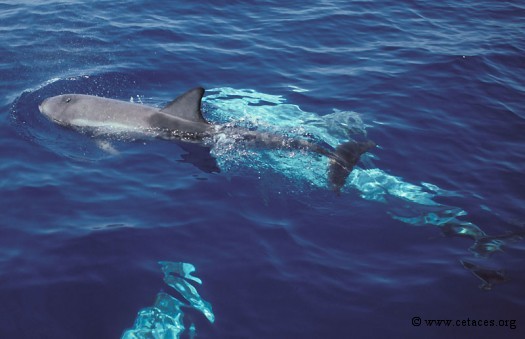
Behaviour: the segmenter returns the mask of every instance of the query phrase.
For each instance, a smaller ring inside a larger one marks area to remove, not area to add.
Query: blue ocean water
[[[525,5],[518,1],[302,1],[246,3],[241,1],[161,2],[131,1],[0,1],[0,208],[0,338],[147,338],[172,336],[215,338],[434,338],[468,336],[522,338],[525,332],[525,252],[523,207],[525,203]],[[254,150],[227,139],[214,140],[212,150],[222,172],[205,173],[188,162],[179,143],[135,136],[82,133],[55,125],[39,113],[38,104],[47,97],[65,93],[91,94],[160,107],[195,85],[207,88],[202,109],[208,121],[303,138],[334,147],[347,140],[372,139],[378,146],[363,157],[338,196],[328,189],[326,158],[292,150]],[[431,324],[431,320],[451,320],[451,326]]]

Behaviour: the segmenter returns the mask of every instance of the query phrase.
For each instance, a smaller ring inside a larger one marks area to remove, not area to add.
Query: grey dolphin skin
[[[111,131],[132,131],[168,139],[181,141],[191,149],[191,143],[200,143],[206,138],[221,134],[229,134],[234,135],[235,139],[256,147],[283,149],[302,149],[326,156],[330,161],[328,176],[333,191],[339,192],[345,181],[362,154],[375,146],[372,141],[356,142],[346,142],[333,149],[326,147],[301,139],[293,139],[270,133],[251,131],[246,129],[229,127],[222,125],[211,124],[203,118],[201,110],[201,101],[204,94],[204,89],[199,87],[186,92],[161,109],[144,105],[95,96],[76,94],[64,94],[45,99],[39,106],[40,112],[56,123],[64,126],[80,128],[105,128]],[[209,165],[209,171],[219,171],[215,165]],[[181,147],[186,150],[185,146]]]
[[[492,289],[493,285],[505,282],[508,280],[505,275],[505,272],[502,270],[497,270],[479,266],[473,263],[469,262],[465,260],[460,260],[460,263],[475,276],[480,279],[482,283],[479,287],[484,290],[488,290]]]

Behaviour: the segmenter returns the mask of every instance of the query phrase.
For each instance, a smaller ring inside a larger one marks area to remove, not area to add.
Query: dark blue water
[[[479,338],[523,338],[525,331],[525,217],[525,5],[518,1],[356,1],[220,2],[10,1],[0,3],[0,273],[0,338],[85,338],[154,337],[163,331],[182,332],[182,337],[245,338],[434,338],[469,336]],[[174,142],[126,135],[82,133],[55,125],[39,113],[38,104],[47,97],[65,93],[85,93],[161,107],[183,92],[198,85],[207,89],[202,110],[207,120],[298,137],[306,135],[319,143],[334,146],[349,139],[371,139],[379,146],[363,157],[339,196],[328,190],[326,158],[291,150],[252,150],[224,139],[211,148],[222,173],[205,173],[185,160],[185,151]],[[428,325],[432,319],[452,319],[450,327]],[[201,285],[180,268],[193,267]]]

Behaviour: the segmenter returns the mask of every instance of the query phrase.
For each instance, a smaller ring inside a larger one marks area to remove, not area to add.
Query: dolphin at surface
[[[211,124],[202,117],[201,102],[205,89],[198,87],[183,94],[161,109],[144,105],[95,96],[76,94],[64,94],[45,99],[39,106],[40,112],[59,125],[80,128],[104,128],[110,131],[131,131],[183,142],[182,148],[195,150],[190,144],[195,143],[202,143],[205,138],[211,138],[223,134],[232,136],[237,140],[255,147],[282,149],[294,149],[310,151],[324,156],[329,159],[329,165],[328,178],[333,190],[339,192],[345,181],[362,154],[376,145],[371,141],[357,142],[351,141],[342,144],[333,149],[302,139],[287,138],[277,134],[253,131],[242,128],[235,128],[223,125]],[[218,171],[216,164],[207,166],[209,172]],[[209,149],[205,151],[209,154]]]

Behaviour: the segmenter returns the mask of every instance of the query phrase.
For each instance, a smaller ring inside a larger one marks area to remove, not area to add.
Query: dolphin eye
[[[67,104],[68,103],[71,101],[71,98],[68,98],[65,100]]]

